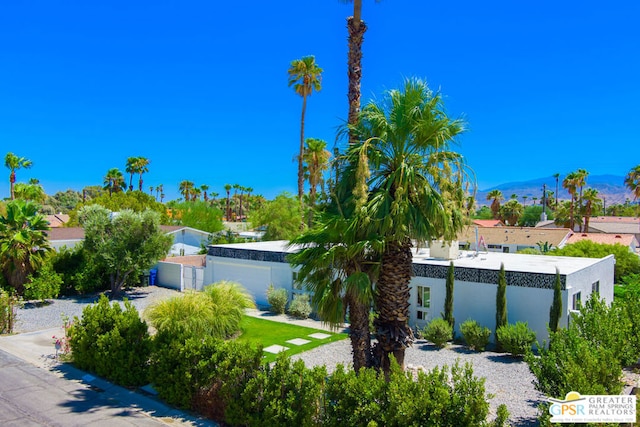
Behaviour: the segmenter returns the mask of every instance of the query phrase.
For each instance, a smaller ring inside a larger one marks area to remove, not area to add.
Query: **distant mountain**
[[[478,206],[489,205],[486,197],[489,192],[496,189],[502,192],[505,200],[508,200],[512,194],[516,194],[521,204],[523,201],[523,196],[527,196],[527,206],[533,203],[533,197],[538,197],[538,204],[542,198],[543,184],[547,184],[547,190],[551,191],[555,193],[556,189],[556,182],[554,176],[552,176],[521,182],[512,182],[503,184],[483,190],[479,190],[476,198]],[[633,197],[631,193],[624,185],[624,176],[610,175],[589,175],[587,178],[587,184],[585,188],[589,187],[597,189],[600,196],[605,198],[607,207],[613,204],[624,203],[627,198],[632,199]],[[565,176],[561,176],[559,183],[559,200],[569,200],[570,196],[568,192],[562,188],[562,181]]]

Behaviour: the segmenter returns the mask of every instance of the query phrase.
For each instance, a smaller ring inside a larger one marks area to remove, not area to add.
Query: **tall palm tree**
[[[388,373],[390,353],[403,367],[405,348],[413,342],[413,334],[408,324],[409,312],[410,281],[413,274],[411,249],[412,241],[425,242],[436,238],[453,239],[464,224],[463,214],[466,197],[464,186],[467,170],[460,155],[449,150],[450,142],[464,130],[464,123],[458,119],[452,120],[446,115],[441,95],[433,93],[422,80],[412,79],[406,81],[402,90],[390,90],[379,104],[372,102],[362,110],[356,129],[359,141],[349,146],[347,153],[348,166],[342,171],[338,185],[350,185],[354,197],[357,215],[353,226],[367,236],[377,236],[382,243],[381,266],[377,280],[375,301],[378,314],[375,324],[378,341],[377,356],[384,371]]]
[[[126,186],[123,174],[118,168],[110,168],[107,172],[103,179],[104,186],[103,188],[109,191],[109,195],[111,196],[113,192],[118,192],[124,190]]]
[[[288,81],[288,85],[293,87],[296,93],[303,98],[301,117],[301,123],[300,138],[298,158],[298,197],[301,204],[304,192],[303,150],[304,152],[304,132],[307,97],[313,93],[321,90],[321,74],[323,71],[315,62],[315,56],[306,56],[302,58],[292,61],[288,70],[289,77]]]
[[[160,194],[160,202],[162,203],[164,197],[163,188],[164,187],[163,184],[160,184],[160,185],[156,187],[157,192],[156,195],[156,199],[158,195],[158,191]]]
[[[36,204],[19,200],[14,200],[6,204],[6,216],[0,216],[0,268],[8,284],[14,288],[19,294],[23,293],[27,277],[43,265],[46,256],[51,250],[46,232],[49,228],[48,223],[44,217],[37,213],[38,208]]]
[[[143,177],[142,179],[143,174],[148,172],[149,171],[148,166],[150,164],[150,160],[144,157],[138,157],[137,160],[137,172],[139,175],[139,191],[143,192]]]
[[[133,184],[132,186],[133,179],[133,175],[137,173],[138,173],[138,157],[129,157],[126,162],[125,171],[126,173],[130,174],[130,178],[128,190],[133,192]]]
[[[486,197],[486,200],[492,200],[490,207],[494,219],[498,219],[500,210],[500,203],[504,198],[503,193],[499,190],[496,189],[489,191]]]
[[[232,198],[234,205],[235,215],[236,221],[239,216],[238,207],[239,206],[238,201],[237,194],[239,189],[241,188],[239,184],[237,184],[237,183],[233,185],[234,192],[233,199]]]
[[[196,201],[199,200],[202,193],[201,194],[201,189],[197,187],[194,185],[191,190],[191,199],[192,201]]]
[[[552,176],[555,178],[556,184],[556,190],[555,195],[556,193],[555,206],[556,210],[558,206],[559,188],[559,180],[560,174],[558,173],[556,173]]]
[[[179,185],[179,191],[183,196],[184,201],[187,202],[191,200],[192,191],[194,187],[194,183],[191,181],[187,180],[183,180]]]
[[[317,196],[317,188],[323,181],[323,173],[328,170],[331,153],[326,148],[326,143],[324,140],[312,138],[306,138],[306,147],[303,154],[307,178],[310,186],[309,195],[309,203],[312,210],[314,208]]]
[[[585,203],[584,206],[584,226],[583,231],[588,234],[589,230],[589,226],[590,218],[592,215],[594,207],[601,207],[602,203],[601,199],[598,196],[598,190],[593,188],[587,188],[584,192],[582,198]]]
[[[528,196],[524,195],[523,197],[522,195],[523,201],[523,206],[527,207],[526,206],[526,202],[528,198]]]
[[[32,162],[24,157],[17,157],[13,152],[8,152],[5,157],[5,165],[10,171],[10,194],[11,200],[15,199],[14,189],[14,185],[16,181],[16,170],[23,168],[27,169],[32,166]]]
[[[251,187],[247,187],[246,190],[247,194],[246,205],[246,211],[250,212],[251,208],[251,193],[255,190]]]
[[[209,190],[209,186],[205,184],[204,184],[200,186],[200,188],[203,193],[203,197],[205,202],[209,201],[207,191]]]
[[[224,187],[225,190],[227,195],[226,202],[226,221],[231,221],[230,214],[231,216],[230,207],[230,190],[232,189],[232,185],[230,184],[225,184]]]
[[[579,175],[575,172],[571,172],[566,175],[562,183],[563,188],[565,188],[569,193],[571,197],[570,203],[569,220],[569,227],[573,232],[575,224],[575,204],[577,193],[578,183],[580,179]]]

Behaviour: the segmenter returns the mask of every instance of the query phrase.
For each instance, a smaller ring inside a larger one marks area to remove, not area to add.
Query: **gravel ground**
[[[423,340],[417,340],[412,347],[407,349],[405,356],[405,363],[408,368],[421,366],[429,370],[437,366],[452,365],[458,360],[461,366],[468,362],[472,364],[475,376],[486,378],[485,387],[487,393],[495,396],[490,401],[490,411],[493,417],[498,406],[503,403],[507,405],[510,415],[510,422],[513,427],[524,427],[537,426],[537,404],[545,400],[544,396],[535,390],[532,382],[534,378],[528,369],[527,364],[520,359],[513,358],[506,354],[487,352],[478,353],[470,351],[459,345],[450,345],[443,349],[439,349],[433,345]],[[302,359],[307,366],[325,365],[332,367],[339,363],[346,365],[352,364],[350,340],[342,340],[293,356],[294,359]]]
[[[85,296],[67,297],[48,301],[44,304],[40,302],[26,302],[23,307],[18,309],[14,332],[19,333],[29,332],[64,326],[63,316],[67,316],[72,320],[75,316],[81,317],[83,308],[99,299],[99,295],[89,295]],[[172,296],[181,295],[178,291],[161,287],[149,286],[150,287],[134,288],[123,291],[121,296],[114,300],[122,302],[125,297],[133,304],[140,313],[149,305],[155,301],[168,298]]]
[[[537,412],[536,405],[545,398],[533,388],[533,377],[524,362],[504,354],[489,352],[476,353],[458,345],[451,345],[443,349],[439,349],[423,340],[417,340],[412,348],[407,349],[405,360],[408,368],[421,366],[429,370],[436,366],[453,365],[457,359],[462,366],[467,362],[472,364],[475,376],[486,378],[485,386],[487,394],[495,395],[490,401],[492,415],[500,403],[505,403],[510,413],[510,421],[514,427],[524,427],[537,426]],[[45,304],[37,303],[28,303],[18,310],[14,333],[22,333],[63,326],[63,314],[71,319],[75,316],[81,317],[83,308],[98,300],[98,294],[80,297],[71,297],[52,300]],[[330,372],[339,362],[347,366],[351,363],[351,342],[347,339],[322,346],[292,357],[304,360],[307,366],[326,364]],[[127,297],[140,312],[155,301],[182,294],[177,291],[159,287],[152,286],[124,291],[118,302]]]

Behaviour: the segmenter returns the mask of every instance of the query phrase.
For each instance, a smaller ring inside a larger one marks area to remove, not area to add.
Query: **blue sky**
[[[310,96],[306,120],[306,136],[325,139],[332,147],[337,129],[347,118],[346,19],[353,7],[336,0],[217,2],[195,0],[81,1],[21,0],[0,5],[0,155],[10,151],[33,160],[33,169],[18,172],[19,182],[38,177],[48,193],[100,183],[108,168],[124,168],[127,156],[145,156],[151,160],[144,188],[163,184],[168,198],[176,198],[178,182],[188,179],[222,193],[224,183],[238,183],[270,198],[285,190],[296,193],[296,155],[302,99],[287,86],[287,69],[291,60],[312,54],[323,69],[323,91]],[[363,48],[363,102],[382,95],[384,90],[399,87],[405,77],[418,76],[443,93],[449,114],[466,118],[469,127],[456,146],[476,173],[480,190],[507,181],[521,181],[584,168],[593,175],[608,174],[623,175],[640,161],[638,130],[640,111],[640,2],[633,0],[603,2],[570,0],[527,2],[508,0],[489,1],[363,0],[363,17],[369,26]],[[8,169],[0,177],[0,198],[8,196]]]

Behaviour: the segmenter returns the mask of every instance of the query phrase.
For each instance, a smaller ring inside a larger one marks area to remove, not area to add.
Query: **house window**
[[[502,249],[502,245],[492,244],[490,244],[486,246],[490,249]]]
[[[508,246],[504,246],[503,249],[503,253],[508,253],[510,252],[510,248]]]
[[[595,281],[597,282],[592,283],[592,293],[596,293],[599,294],[599,281]]]
[[[292,273],[292,289],[295,290],[302,290],[303,288],[302,284],[299,280],[298,282],[298,272],[294,271]]]
[[[417,291],[418,302],[417,305],[420,308],[430,308],[430,287],[417,286]]]
[[[575,310],[579,310],[581,305],[581,292],[576,292],[578,293],[573,294],[572,301],[572,309]]]

